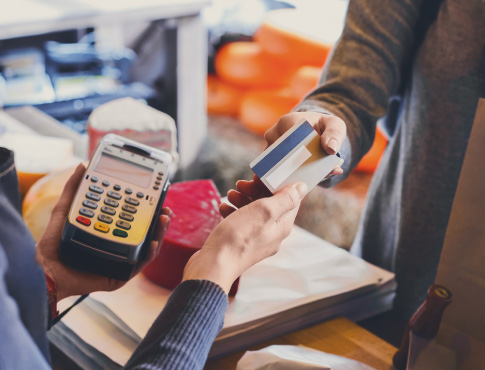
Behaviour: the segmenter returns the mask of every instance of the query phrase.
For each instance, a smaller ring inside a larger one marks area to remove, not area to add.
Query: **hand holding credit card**
[[[278,139],[254,160],[250,163],[250,167],[272,193],[274,193],[289,184],[297,182],[304,182],[308,187],[308,192],[312,189],[319,183],[336,167],[341,166],[344,161],[338,154],[334,155],[330,155],[325,152],[320,143],[320,136],[316,130],[305,120],[294,126]]]

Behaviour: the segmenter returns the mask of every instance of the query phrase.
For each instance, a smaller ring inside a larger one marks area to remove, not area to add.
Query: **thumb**
[[[169,226],[173,213],[171,209],[167,207],[163,207],[159,218],[157,227],[156,232],[155,240],[160,246],[163,241]]]
[[[271,210],[271,215],[274,220],[277,220],[287,213],[291,211],[300,206],[301,201],[308,191],[308,188],[306,184],[301,182],[286,186],[277,192],[271,197],[262,199],[261,201],[266,202],[266,206]]]
[[[323,148],[327,153],[332,155],[337,153],[340,149],[340,148],[346,137],[346,126],[343,120],[335,116],[326,115],[322,115],[318,122],[318,129],[321,133],[321,143]]]
[[[52,213],[57,214],[67,215],[69,209],[78,187],[81,180],[84,175],[85,170],[85,166],[83,164],[79,164],[76,168],[74,172],[66,183],[59,199]]]

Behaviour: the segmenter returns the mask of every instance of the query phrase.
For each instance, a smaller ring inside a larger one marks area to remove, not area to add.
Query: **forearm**
[[[410,52],[414,39],[414,31],[422,0],[350,0],[346,24],[340,40],[333,53],[331,60],[327,65],[322,76],[321,85],[308,96],[294,110],[299,111],[329,112],[343,119],[347,126],[347,139],[342,149],[345,160],[343,168],[347,174],[356,165],[369,149],[373,142],[377,120],[386,114],[389,98],[396,90],[399,84],[401,68]],[[330,181],[342,180],[341,176]]]
[[[152,366],[158,369],[168,369],[172,370],[183,369],[202,369],[207,358],[211,345],[222,327],[225,312],[227,308],[228,300],[227,296],[219,286],[207,280],[190,280],[182,283],[174,290],[164,309],[155,322],[125,367],[127,369],[144,369]]]
[[[250,267],[277,252],[283,240],[289,235],[301,201],[307,190],[305,185],[299,183],[285,187],[272,196],[254,201],[229,214],[214,230],[209,236],[201,250],[192,255],[184,270],[183,282],[174,290],[165,307],[142,342],[126,365],[127,369],[157,368],[174,370],[181,369],[202,370],[212,344],[221,329],[228,302],[227,293],[235,279]]]

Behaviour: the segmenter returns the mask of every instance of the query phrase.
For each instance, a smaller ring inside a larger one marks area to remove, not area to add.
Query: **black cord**
[[[89,296],[89,294],[85,294],[85,295],[80,296],[70,307],[65,310],[52,320],[52,325],[56,324],[58,322],[75,306],[82,302],[85,298]]]

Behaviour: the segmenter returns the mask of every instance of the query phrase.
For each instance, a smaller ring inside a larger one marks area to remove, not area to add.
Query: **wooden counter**
[[[265,342],[248,350],[257,350],[274,344],[297,345],[302,345],[322,351],[342,356],[356,360],[371,366],[378,370],[393,370],[392,357],[397,349],[393,346],[386,342],[349,320],[344,318],[338,318]],[[234,370],[237,363],[244,353],[244,350],[214,361],[208,362],[205,367],[205,370]]]

